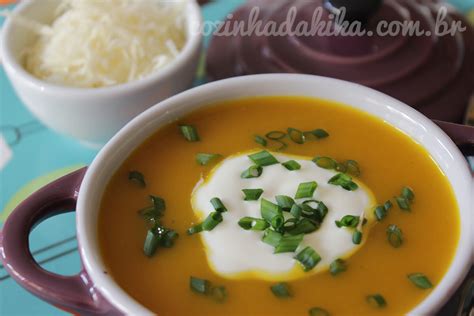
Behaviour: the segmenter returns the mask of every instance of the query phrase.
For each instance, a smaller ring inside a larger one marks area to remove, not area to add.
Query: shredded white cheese
[[[161,69],[175,59],[185,44],[186,40],[186,32],[185,9],[187,0],[63,0],[56,11],[55,18],[51,25],[43,28],[36,42],[25,52],[25,68],[36,77],[53,83],[78,87],[97,87],[110,86],[128,82],[142,78]]]

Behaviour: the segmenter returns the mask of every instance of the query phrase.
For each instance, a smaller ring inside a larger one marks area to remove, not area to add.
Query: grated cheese
[[[25,52],[25,68],[36,77],[54,83],[78,87],[99,87],[117,85],[142,78],[160,70],[176,58],[186,42],[185,0],[62,0],[55,14],[55,19],[51,25],[42,27],[36,43]]]

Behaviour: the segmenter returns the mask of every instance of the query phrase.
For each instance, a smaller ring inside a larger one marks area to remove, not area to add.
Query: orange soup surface
[[[453,257],[460,234],[458,208],[451,186],[439,167],[426,151],[406,135],[384,122],[361,111],[327,101],[298,97],[263,97],[230,101],[204,108],[158,130],[130,155],[112,177],[104,193],[100,209],[98,232],[101,251],[109,273],[123,289],[144,306],[160,315],[307,315],[311,308],[320,307],[332,315],[400,315],[411,310],[424,299],[441,280]],[[199,180],[210,173],[216,162],[203,166],[196,162],[196,153],[214,153],[226,157],[250,150],[266,150],[275,152],[280,145],[270,140],[265,148],[255,142],[255,135],[265,136],[270,131],[286,131],[290,127],[303,131],[323,129],[329,133],[329,138],[307,140],[304,144],[298,144],[288,138],[282,139],[288,146],[280,152],[311,157],[324,156],[340,161],[356,160],[362,173],[357,178],[370,188],[379,204],[391,199],[393,205],[385,217],[374,225],[360,250],[346,260],[347,270],[335,276],[328,271],[286,282],[291,291],[291,298],[277,298],[269,288],[277,282],[251,278],[232,279],[219,276],[209,265],[203,243],[199,234],[186,235],[187,229],[201,221],[194,213],[191,204],[192,192]],[[179,235],[171,248],[159,247],[151,258],[144,254],[143,247],[150,225],[137,211],[150,205],[149,195],[157,195],[166,201],[166,209],[160,220],[162,225],[176,231]],[[212,285],[224,287],[227,294],[224,302],[218,302],[209,295],[201,295],[190,289],[190,276],[210,281]],[[410,204],[411,211],[402,211],[394,199],[405,185],[410,187],[416,196]],[[388,225],[397,225],[403,233],[403,243],[396,249],[387,240]],[[434,286],[430,289],[419,289],[406,276],[412,273],[423,273]],[[194,125],[201,141],[188,142],[180,132],[179,124]],[[147,186],[142,187],[128,178],[131,171],[139,171],[144,177]],[[387,304],[381,307],[368,303],[366,296],[380,294]]]

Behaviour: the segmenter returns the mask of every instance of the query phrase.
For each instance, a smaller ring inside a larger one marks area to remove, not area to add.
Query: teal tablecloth
[[[0,66],[0,145],[2,149],[0,155],[0,226],[16,204],[38,188],[56,178],[82,166],[89,164],[97,153],[82,146],[73,140],[61,136],[45,128],[29,113],[15,94],[4,72]],[[34,230],[30,237],[31,247],[36,259],[46,269],[62,274],[73,274],[80,269],[79,259],[75,237],[75,223],[74,214],[70,213],[47,220]],[[61,315],[63,312],[41,301],[24,290],[8,276],[2,266],[0,266],[0,315]],[[205,19],[213,21],[220,20],[243,0],[219,0],[202,7]],[[474,8],[474,0],[453,0],[464,9]],[[0,19],[0,24],[4,21]]]

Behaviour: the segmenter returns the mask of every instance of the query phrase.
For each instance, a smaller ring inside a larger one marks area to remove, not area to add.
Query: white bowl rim
[[[264,83],[282,81],[311,81],[315,84],[320,83],[332,84],[343,90],[353,90],[375,99],[382,100],[392,109],[403,115],[405,120],[415,122],[430,132],[436,139],[453,160],[459,170],[466,174],[461,180],[468,186],[467,190],[474,191],[474,184],[467,161],[453,142],[436,124],[414,109],[393,98],[375,90],[353,83],[335,79],[309,75],[291,74],[264,74],[231,78],[209,83],[186,91],[172,97],[152,107],[135,118],[123,128],[107,143],[94,160],[88,169],[82,184],[77,206],[77,235],[80,246],[80,251],[85,269],[91,277],[96,287],[110,303],[127,314],[148,315],[152,313],[123,290],[113,279],[109,274],[104,274],[105,265],[101,261],[97,243],[87,232],[87,212],[95,206],[88,203],[88,198],[96,190],[100,189],[97,184],[97,179],[109,176],[102,170],[112,156],[131,143],[135,148],[142,143],[145,139],[135,140],[138,131],[161,115],[167,115],[177,110],[179,103],[194,96],[218,91],[244,83],[248,85],[260,85]],[[461,233],[455,255],[448,269],[440,282],[422,302],[410,311],[410,315],[424,315],[439,310],[461,284],[472,262],[473,254],[471,241],[472,230],[469,224],[462,223],[462,211],[460,208],[461,224]],[[472,211],[474,198],[466,194],[468,199],[466,203]],[[426,149],[431,153],[429,149],[422,145]],[[453,179],[449,179],[451,184]]]
[[[0,37],[0,60],[4,67],[8,67],[19,76],[19,78],[32,88],[47,94],[66,94],[72,97],[85,97],[83,96],[97,97],[106,96],[111,94],[120,95],[124,95],[136,90],[153,85],[156,85],[172,76],[190,60],[194,52],[201,47],[202,35],[200,31],[203,19],[199,5],[196,0],[188,0],[186,14],[187,36],[186,43],[175,59],[158,71],[150,74],[142,78],[128,82],[115,85],[95,88],[86,88],[63,85],[53,83],[42,80],[29,73],[17,60],[7,43],[10,41],[6,40],[14,33],[13,31],[18,27],[12,20],[7,18],[1,30]],[[20,14],[25,11],[29,7],[39,0],[25,0],[16,5],[12,12],[14,14]]]

